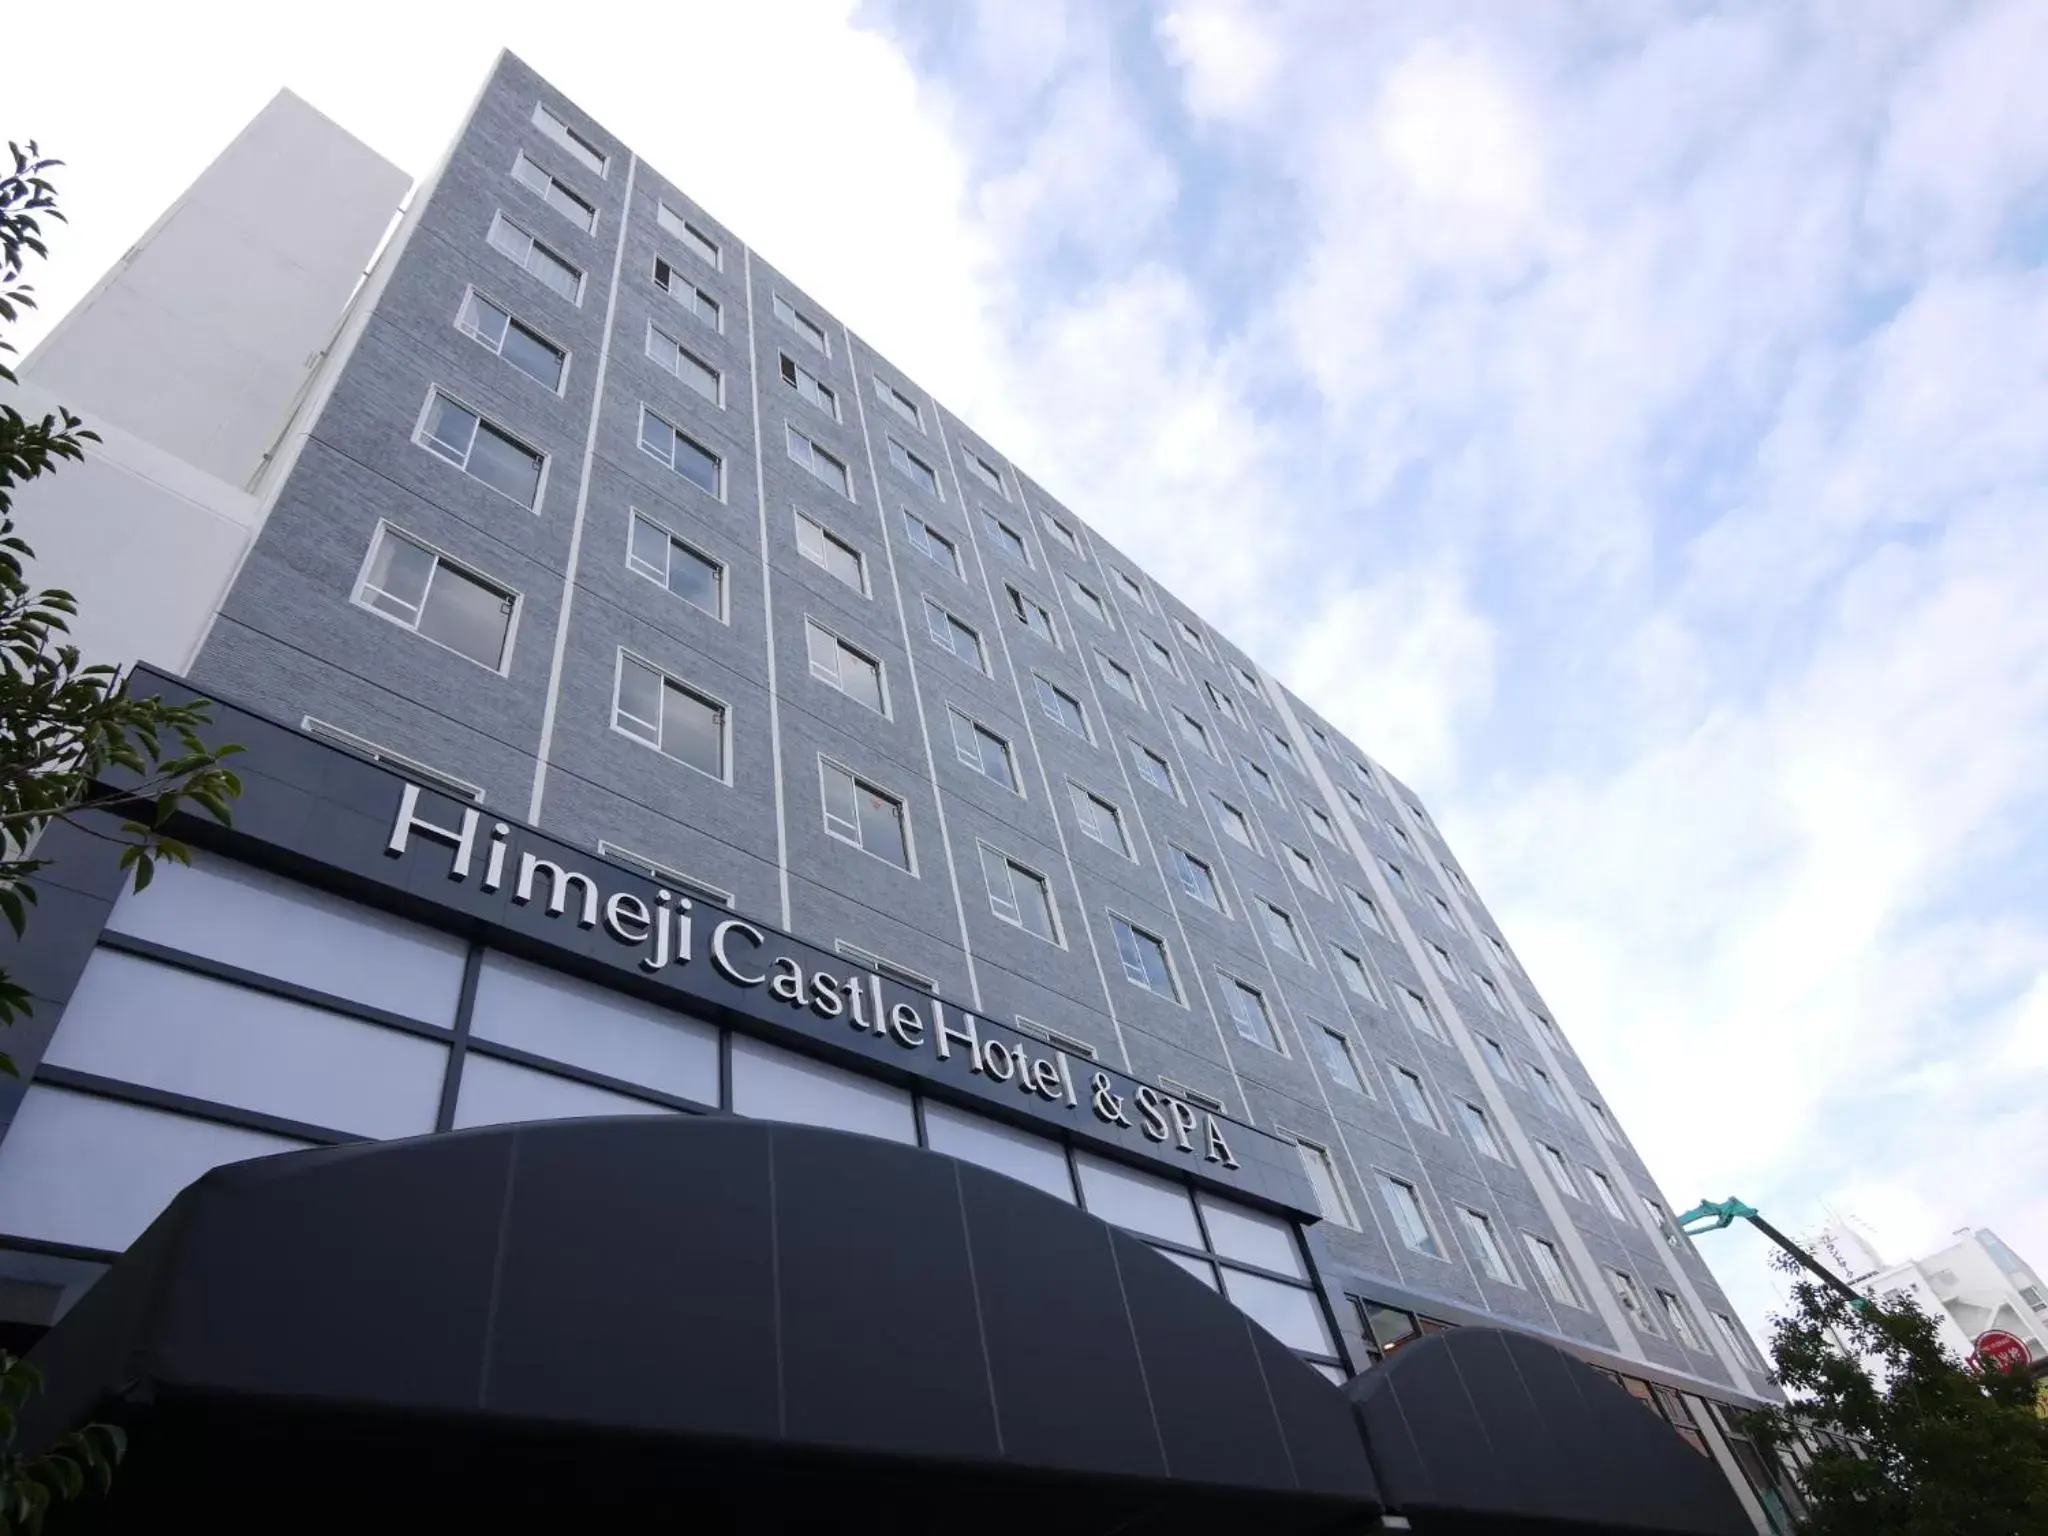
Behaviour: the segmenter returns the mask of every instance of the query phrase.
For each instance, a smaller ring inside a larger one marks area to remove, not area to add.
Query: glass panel
[[[1355,1226],[1355,1221],[1329,1154],[1322,1148],[1304,1143],[1297,1145],[1301,1161],[1316,1196],[1319,1207],[1326,1218],[1346,1226]]]
[[[467,467],[471,474],[530,509],[536,504],[543,462],[539,455],[519,444],[488,422],[480,422]]]
[[[528,269],[547,286],[566,298],[576,300],[579,294],[581,275],[577,269],[537,244],[531,244],[526,265]]]
[[[1199,1197],[1212,1248],[1218,1254],[1282,1274],[1308,1279],[1291,1223],[1280,1217],[1206,1194]]]
[[[560,389],[564,357],[560,350],[545,342],[525,327],[513,323],[503,338],[501,353],[507,361],[551,390]]]
[[[509,323],[509,315],[497,306],[472,291],[466,297],[458,322],[459,327],[492,349],[501,349]]]
[[[664,689],[664,710],[662,720],[662,751],[714,777],[723,777],[723,710],[668,681]]]
[[[855,782],[854,791],[858,812],[861,844],[863,848],[903,868],[908,868],[908,854],[902,807],[899,803],[869,786]]]
[[[618,724],[658,745],[660,737],[662,678],[655,670],[631,658],[623,658],[620,666],[617,701]]]
[[[681,545],[672,545],[670,549],[667,585],[670,591],[715,617],[721,614],[722,569],[715,562]]]
[[[478,1036],[713,1106],[719,1102],[719,1037],[716,1029],[670,1009],[509,957],[487,954],[479,974],[471,1031]]]
[[[1212,1290],[1218,1289],[1216,1265],[1183,1253],[1156,1247],[1155,1252],[1198,1280]]]
[[[1252,1319],[1293,1349],[1330,1355],[1336,1352],[1317,1300],[1309,1290],[1225,1267],[1222,1271],[1225,1295]]]
[[[437,395],[430,410],[425,435],[426,444],[460,466],[466,461],[479,420],[475,414],[444,396]]]
[[[375,607],[408,623],[416,623],[435,564],[435,558],[425,550],[387,529],[380,535],[365,581],[364,599]]]
[[[1013,865],[1011,869],[1013,892],[1023,925],[1026,930],[1047,941],[1056,942],[1056,932],[1053,920],[1049,890],[1042,878]]]
[[[418,632],[494,670],[502,664],[514,604],[509,596],[475,579],[443,561],[436,567]]]
[[[1325,1029],[1323,1033],[1326,1064],[1333,1080],[1340,1086],[1355,1092],[1362,1090],[1362,1083],[1345,1037],[1335,1031]]]
[[[827,765],[823,771],[823,806],[828,829],[851,840],[858,841],[860,834],[858,812],[855,801],[854,782],[851,775]]]
[[[928,1144],[932,1149],[1012,1177],[1072,1204],[1075,1198],[1065,1153],[1056,1143],[938,1103],[927,1102],[924,1116]]]
[[[840,683],[843,690],[858,702],[878,713],[885,712],[879,664],[841,646],[840,651]]]
[[[671,1114],[675,1111],[612,1091],[471,1052],[465,1059],[454,1120],[455,1129],[483,1125],[590,1116]]]
[[[1139,1234],[1199,1249],[1204,1246],[1188,1191],[1184,1187],[1077,1152],[1075,1156],[1087,1210],[1105,1220]]]
[[[835,1128],[913,1145],[918,1138],[909,1094],[854,1074],[735,1034],[731,1044],[732,1098],[734,1112],[750,1117]]]
[[[674,467],[678,473],[701,489],[714,496],[719,495],[720,477],[720,462],[717,456],[677,433],[674,438]]]
[[[1391,1355],[1405,1345],[1421,1336],[1415,1317],[1406,1311],[1376,1303],[1367,1302],[1361,1304],[1367,1328],[1383,1355]]]

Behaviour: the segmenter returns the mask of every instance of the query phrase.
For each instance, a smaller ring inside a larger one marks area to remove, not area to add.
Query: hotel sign
[[[386,857],[415,866],[428,859],[456,885],[507,903],[523,931],[560,930],[560,942],[664,988],[690,1007],[794,1030],[846,1053],[933,1081],[949,1081],[980,1100],[1007,1098],[1034,1119],[1060,1122],[1079,1135],[1172,1162],[1236,1188],[1262,1181],[1242,1164],[1236,1147],[1272,1139],[1117,1071],[1096,1066],[864,969],[853,969],[816,947],[654,884],[651,897],[627,886],[654,883],[607,868],[603,879],[533,847],[543,840],[468,805],[454,818],[421,812],[419,786],[405,784],[384,850]],[[1303,1190],[1246,1189],[1293,1205]]]

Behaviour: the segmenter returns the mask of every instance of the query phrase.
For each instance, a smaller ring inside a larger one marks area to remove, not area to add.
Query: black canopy
[[[96,1414],[131,1420],[135,1450],[95,1528],[141,1526],[167,1509],[329,1510],[344,1502],[611,1506],[604,1525],[635,1524],[631,1511],[703,1529],[1323,1531],[1367,1527],[1381,1503],[1346,1397],[1218,1296],[1129,1235],[1024,1185],[941,1156],[864,1137],[732,1118],[651,1117],[540,1123],[288,1154],[218,1169],[187,1189],[34,1352],[51,1384],[27,1430],[30,1443]]]
[[[1753,1528],[1722,1472],[1614,1381],[1539,1339],[1494,1329],[1466,1328],[1438,1334],[1408,1346],[1384,1366],[1349,1383],[1386,1503],[1409,1517],[1418,1533],[1584,1532],[1594,1536],[1752,1536]]]

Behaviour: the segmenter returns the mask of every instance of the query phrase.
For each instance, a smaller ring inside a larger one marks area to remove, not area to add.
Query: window
[[[1339,785],[1339,789],[1346,801],[1360,818],[1370,823],[1372,818],[1362,798],[1353,790],[1347,786]]]
[[[1498,937],[1488,934],[1486,940],[1503,964],[1507,964],[1510,958],[1505,946]]]
[[[1432,905],[1437,912],[1440,920],[1447,926],[1456,927],[1456,919],[1448,903],[1441,897],[1432,892],[1430,898]]]
[[[1334,968],[1348,990],[1371,1001],[1377,1002],[1378,998],[1361,956],[1339,945],[1331,945]]]
[[[1305,852],[1290,845],[1283,845],[1288,856],[1289,866],[1299,883],[1320,894],[1322,889],[1313,859]]]
[[[992,909],[997,917],[1051,943],[1059,943],[1051,894],[1045,877],[984,844],[980,854]]]
[[[1413,989],[1403,986],[1397,989],[1398,999],[1404,1012],[1413,1026],[1421,1033],[1440,1041],[1445,1038],[1426,999]]]
[[[646,339],[646,353],[657,365],[675,376],[694,391],[714,405],[722,405],[722,378],[718,371],[686,348],[677,340],[650,322]]]
[[[1279,1050],[1279,1045],[1266,999],[1260,990],[1235,978],[1227,978],[1226,997],[1231,1016],[1238,1033],[1246,1039],[1268,1049]]]
[[[1006,584],[1005,589],[1014,616],[1031,632],[1052,643],[1057,644],[1057,636],[1049,611],[1035,599],[1026,595],[1013,585]]]
[[[615,687],[614,728],[693,768],[720,780],[725,776],[727,713],[725,706],[687,686],[650,664],[621,650]]]
[[[789,458],[841,496],[852,499],[851,483],[845,463],[819,446],[805,434],[786,424],[786,445]]]
[[[1448,951],[1433,942],[1426,944],[1433,966],[1444,980],[1453,984],[1461,984],[1457,969]]]
[[[1221,690],[1211,681],[1205,679],[1203,685],[1205,692],[1215,710],[1234,724],[1243,725],[1243,720],[1235,700]]]
[[[499,212],[494,215],[488,236],[490,245],[550,289],[573,303],[579,303],[584,276],[581,269],[531,236],[528,232]]]
[[[1381,863],[1391,885],[1398,891],[1404,894],[1411,894],[1411,889],[1406,876],[1401,867],[1382,858]]]
[[[656,257],[653,264],[653,278],[655,285],[672,298],[686,311],[715,330],[722,329],[722,311],[718,301],[687,278],[683,273],[664,258]]]
[[[420,444],[486,485],[530,509],[537,509],[545,462],[545,456],[437,390],[430,396],[417,438]]]
[[[597,215],[595,207],[520,151],[516,157],[512,174],[515,180],[538,196],[549,206],[585,233],[593,233],[596,227]]]
[[[1419,1075],[1410,1069],[1397,1067],[1394,1071],[1394,1084],[1396,1095],[1406,1116],[1415,1123],[1440,1131],[1442,1127]]]
[[[1156,664],[1169,675],[1178,678],[1179,674],[1177,666],[1170,650],[1163,642],[1150,635],[1144,636],[1148,653]]]
[[[468,290],[457,318],[457,328],[551,391],[560,392],[566,363],[566,352],[511,316],[509,312],[472,290]]]
[[[1590,1099],[1584,1099],[1586,1107],[1591,1114],[1602,1137],[1612,1145],[1621,1146],[1620,1138],[1607,1113],[1601,1105]]]
[[[1680,1249],[1680,1235],[1662,1206],[1655,1200],[1647,1196],[1639,1196],[1654,1226],[1667,1245],[1676,1251]]]
[[[1478,977],[1482,993],[1488,1003],[1495,1011],[1505,1013],[1505,1007],[1498,988],[1491,978],[1482,975]]]
[[[1212,800],[1217,809],[1224,829],[1232,838],[1248,848],[1256,847],[1251,831],[1250,823],[1245,813],[1233,804],[1212,792]]]
[[[672,469],[677,474],[711,496],[722,499],[722,462],[718,456],[643,405],[641,413],[640,444],[643,450]]]
[[[1365,1088],[1350,1041],[1342,1032],[1325,1026],[1320,1030],[1325,1065],[1332,1081],[1338,1086],[1353,1092],[1364,1092]]]
[[[1634,1277],[1625,1271],[1610,1268],[1606,1273],[1615,1296],[1640,1329],[1654,1335],[1661,1335],[1662,1331],[1645,1305]]]
[[[1618,1200],[1616,1192],[1609,1178],[1600,1171],[1589,1166],[1585,1170],[1598,1203],[1615,1219],[1624,1219],[1623,1209]]]
[[[962,574],[957,548],[953,541],[904,508],[901,515],[907,541],[912,549],[954,576]]]
[[[722,252],[717,242],[682,215],[663,203],[657,205],[657,224],[665,232],[682,243],[690,252],[715,270],[722,268]]]
[[[876,374],[873,378],[878,399],[907,422],[921,430],[923,426],[920,405],[905,393]]]
[[[517,595],[381,523],[354,599],[359,604],[493,671],[503,670],[517,606]]]
[[[1739,1358],[1754,1364],[1757,1357],[1746,1336],[1725,1313],[1713,1312],[1711,1316],[1729,1349]]]
[[[1067,730],[1086,740],[1090,739],[1085,713],[1081,704],[1076,698],[1038,674],[1033,673],[1036,694],[1043,713]]]
[[[1111,566],[1110,570],[1113,578],[1128,599],[1143,609],[1149,606],[1143,587],[1136,579],[1119,567]]]
[[[807,621],[806,632],[810,670],[814,677],[878,713],[887,715],[881,663],[812,621]]]
[[[956,752],[962,762],[1013,792],[1017,789],[1014,761],[1009,744],[1004,738],[957,710],[949,710]]]
[[[834,421],[841,420],[839,402],[836,392],[784,352],[779,357],[779,371],[783,382],[801,398],[817,408]]]
[[[1562,1111],[1565,1106],[1552,1078],[1543,1069],[1532,1064],[1528,1069],[1535,1086],[1538,1096],[1553,1108]]]
[[[1306,959],[1293,920],[1289,914],[1272,904],[1261,901],[1259,903],[1267,936],[1278,949],[1297,958]]]
[[[1139,777],[1156,789],[1177,799],[1178,793],[1170,765],[1162,755],[1140,744],[1131,742],[1132,759]]]
[[[1330,740],[1326,732],[1319,726],[1311,724],[1308,729],[1319,747],[1327,753],[1331,750]]]
[[[1412,1183],[1382,1173],[1379,1177],[1382,1193],[1404,1245],[1411,1250],[1428,1256],[1442,1258],[1441,1249],[1427,1219],[1418,1191]]]
[[[1126,976],[1137,985],[1176,1002],[1181,1000],[1163,942],[1157,936],[1136,927],[1121,917],[1111,916],[1119,955]]]
[[[1184,850],[1176,848],[1172,850],[1175,871],[1182,889],[1194,900],[1218,912],[1224,912],[1225,908],[1212,868],[1207,862]]]
[[[987,487],[1007,499],[1007,494],[1001,474],[996,468],[972,449],[963,449],[963,455],[971,473]]]
[[[1299,768],[1300,764],[1291,742],[1277,732],[1267,731],[1268,739],[1278,759],[1291,767]]]
[[[1239,761],[1247,776],[1254,791],[1272,800],[1278,801],[1278,791],[1271,777],[1263,767],[1240,755]]]
[[[979,634],[970,626],[928,599],[925,605],[928,631],[938,645],[985,675],[989,673],[987,656]]]
[[[1067,577],[1068,587],[1077,605],[1095,621],[1106,626],[1110,625],[1109,613],[1100,596],[1069,573]]]
[[[1411,855],[1415,851],[1412,841],[1404,828],[1397,823],[1390,820],[1387,824],[1388,829],[1395,838]]]
[[[1030,564],[1028,548],[1021,534],[1007,523],[984,509],[982,514],[985,526],[993,540],[1016,560],[1026,565]]]
[[[1129,702],[1142,707],[1142,701],[1134,678],[1128,669],[1103,653],[1096,652],[1099,673],[1113,691]]]
[[[1477,1105],[1461,1101],[1459,1107],[1466,1124],[1467,1130],[1474,1144],[1484,1155],[1499,1161],[1506,1161],[1506,1156],[1485,1111]]]
[[[601,178],[607,174],[608,156],[589,139],[577,131],[544,103],[536,103],[532,121],[545,134],[564,148],[580,164]]]
[[[1078,785],[1070,785],[1077,819],[1084,833],[1093,840],[1125,857],[1131,857],[1131,851],[1118,808],[1111,802]]]
[[[1173,622],[1184,642],[1197,652],[1204,655],[1208,655],[1208,645],[1203,634],[1185,619],[1175,615]]]
[[[772,298],[772,306],[775,317],[790,328],[804,341],[822,354],[830,356],[830,340],[822,327],[797,310],[779,294]]]
[[[1548,1240],[1531,1234],[1524,1234],[1524,1242],[1534,1268],[1544,1289],[1552,1299],[1563,1304],[1577,1307],[1582,1305],[1578,1294],[1561,1261],[1555,1245]]]
[[[886,439],[887,454],[893,466],[916,484],[919,489],[935,499],[943,499],[939,480],[931,465],[891,437]]]
[[[1213,758],[1216,754],[1206,728],[1192,717],[1181,711],[1174,711],[1181,736],[1187,743]]]
[[[1296,1140],[1303,1167],[1316,1198],[1319,1209],[1325,1218],[1349,1228],[1357,1228],[1357,1219],[1344,1192],[1328,1150],[1311,1142]]]
[[[1681,1299],[1673,1293],[1659,1289],[1656,1293],[1667,1321],[1673,1334],[1683,1346],[1704,1353],[1705,1348]]]
[[[1560,1190],[1575,1199],[1583,1198],[1573,1177],[1570,1166],[1561,1149],[1546,1143],[1537,1143],[1538,1148],[1550,1170],[1554,1180]]]
[[[1459,1207],[1459,1215],[1467,1237],[1470,1250],[1480,1269],[1488,1278],[1502,1284],[1515,1285],[1519,1284],[1497,1240],[1491,1220],[1486,1214],[1475,1209]]]
[[[724,619],[724,566],[675,536],[638,510],[632,512],[627,557],[627,567],[716,618]]]
[[[1387,930],[1374,902],[1362,893],[1347,887],[1346,892],[1355,915],[1363,926],[1373,932],[1386,936]]]
[[[861,552],[826,529],[821,523],[800,512],[796,516],[796,535],[800,553],[858,592],[867,595],[864,557]]]
[[[1327,813],[1317,807],[1307,806],[1305,811],[1313,831],[1324,840],[1333,844],[1338,842],[1334,825]]]
[[[1078,554],[1078,542],[1073,530],[1057,518],[1048,513],[1042,513],[1041,518],[1044,525],[1060,545],[1070,553]]]
[[[1231,662],[1231,669],[1242,687],[1255,698],[1263,698],[1263,692],[1258,679],[1248,668],[1236,662]]]
[[[1489,1036],[1479,1035],[1478,1039],[1494,1073],[1500,1080],[1511,1084],[1516,1081],[1512,1062],[1501,1042]]]
[[[901,799],[821,757],[824,823],[827,833],[906,871],[911,868],[904,804]]]

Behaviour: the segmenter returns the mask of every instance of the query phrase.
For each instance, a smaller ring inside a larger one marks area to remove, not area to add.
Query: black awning
[[[1418,1532],[1580,1531],[1632,1536],[1752,1536],[1753,1528],[1722,1472],[1620,1386],[1593,1368],[1536,1338],[1489,1328],[1464,1328],[1435,1335],[1405,1347],[1384,1367],[1356,1377],[1350,1386],[1386,1503],[1409,1517]]]
[[[887,1528],[933,1528],[1300,1531],[1353,1529],[1380,1509],[1372,1472],[1345,1397],[1217,1295],[1128,1235],[1022,1184],[936,1154],[837,1132],[724,1118],[634,1118],[540,1123],[288,1154],[218,1169],[189,1187],[34,1352],[49,1380],[28,1440],[109,1411],[133,1420],[135,1449],[109,1512],[145,1513],[153,1490],[182,1499],[255,1485],[362,1491],[363,1469],[411,1461],[407,1492],[479,1504],[572,1498],[679,1502],[702,1518],[723,1498],[757,1530],[829,1516],[834,1527]]]

